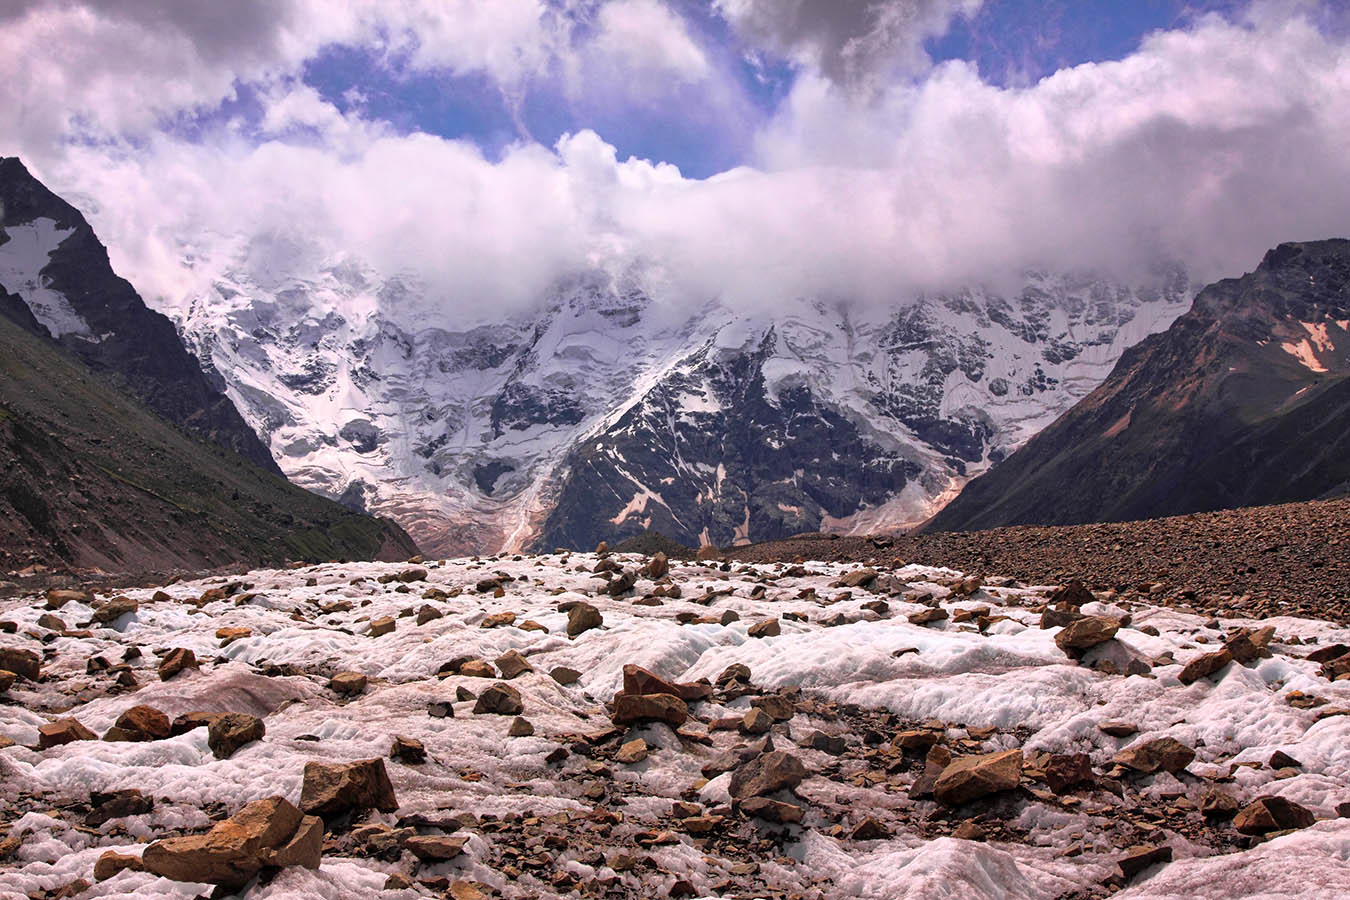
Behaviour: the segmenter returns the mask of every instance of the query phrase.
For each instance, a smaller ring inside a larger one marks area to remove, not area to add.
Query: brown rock
[[[391,758],[407,764],[418,764],[424,762],[426,758],[426,750],[422,742],[414,738],[395,735],[389,754]]]
[[[1215,786],[1205,793],[1201,799],[1200,810],[1203,815],[1214,818],[1230,818],[1237,814],[1240,808],[1238,800],[1231,794]]]
[[[113,726],[120,732],[117,739],[131,741],[152,741],[170,737],[172,733],[170,720],[162,711],[146,705],[138,705],[130,708],[120,715]]]
[[[503,654],[495,660],[495,664],[504,679],[511,679],[528,672],[534,672],[533,668],[527,660],[519,651],[512,649]]]
[[[512,737],[523,737],[533,735],[535,731],[534,727],[530,721],[522,717],[517,716],[512,722],[508,729],[508,735]]]
[[[1125,855],[1117,860],[1117,864],[1126,881],[1132,879],[1140,873],[1156,864],[1171,861],[1173,854],[1170,846],[1137,845],[1128,849]]]
[[[279,796],[250,803],[232,817],[215,825],[205,834],[170,838],[153,842],[143,851],[142,862],[147,871],[176,881],[203,882],[238,887],[246,883],[262,868],[273,851],[286,845],[296,833],[304,817],[299,810]]]
[[[393,812],[398,808],[398,803],[382,759],[369,759],[346,764],[330,764],[311,761],[305,764],[300,806],[303,811],[327,820],[334,818],[350,810],[376,809],[382,812]]]
[[[753,735],[767,733],[773,725],[773,718],[767,713],[762,710],[753,708],[745,713],[739,726],[741,733]]]
[[[1174,774],[1184,770],[1195,758],[1195,751],[1170,737],[1164,737],[1136,743],[1122,749],[1113,759],[1113,763],[1147,775],[1159,771],[1165,771]]]
[[[949,617],[949,613],[944,609],[940,607],[931,607],[909,615],[908,620],[911,624],[922,625],[932,624],[937,622],[946,621]]]
[[[261,718],[243,713],[225,713],[217,716],[208,723],[208,745],[217,759],[228,759],[240,748],[251,742],[261,740],[265,734],[265,727]]]
[[[92,597],[84,591],[61,589],[53,589],[46,592],[46,608],[54,610],[60,609],[66,604],[72,602],[88,604],[92,601]]]
[[[17,674],[8,670],[0,669],[0,693],[7,692],[14,684],[18,678]]]
[[[94,867],[94,879],[99,882],[106,881],[127,870],[135,872],[145,871],[140,856],[120,854],[114,851],[106,851],[97,860]]]
[[[712,687],[705,682],[689,683],[672,683],[639,666],[630,664],[623,667],[623,686],[622,693],[639,695],[656,694],[673,694],[687,703],[705,699],[711,695]]]
[[[1067,652],[1073,650],[1087,650],[1114,637],[1119,628],[1119,623],[1114,619],[1097,616],[1085,616],[1064,627],[1055,637],[1055,643],[1062,650]]]
[[[1238,812],[1233,822],[1235,829],[1240,833],[1250,835],[1259,835],[1274,831],[1305,828],[1314,824],[1315,818],[1312,812],[1300,805],[1281,797],[1273,796],[1264,796],[1258,798]]]
[[[696,557],[697,561],[713,561],[720,560],[722,555],[719,549],[712,545],[702,545],[697,552]]]
[[[1045,767],[1044,780],[1055,794],[1062,794],[1076,786],[1092,783],[1095,779],[1089,756],[1084,753],[1051,755]]]
[[[428,835],[409,837],[404,843],[404,847],[421,861],[431,863],[452,859],[462,854],[463,850],[469,839],[467,835],[458,836],[450,835]]]
[[[92,740],[97,740],[97,736],[77,720],[73,718],[64,718],[39,726],[39,738],[38,749],[43,750],[77,741]]]
[[[221,713],[195,711],[182,714],[175,718],[171,726],[171,734],[175,736],[182,734],[200,727],[209,727],[210,723],[222,715]]]
[[[582,673],[577,670],[562,666],[557,666],[550,670],[549,675],[558,683],[565,686],[577,683],[580,679]]]
[[[777,618],[774,618],[761,621],[749,627],[747,632],[750,637],[755,638],[760,638],[778,636],[781,634],[781,624]]]
[[[331,678],[328,684],[328,688],[336,693],[349,696],[362,694],[366,689],[368,684],[368,677],[362,673],[351,671],[338,672]]]
[[[65,622],[56,616],[49,613],[39,616],[37,623],[38,626],[47,630],[57,632],[61,632],[65,631],[67,627]]]
[[[654,581],[665,577],[669,571],[669,565],[667,556],[662,552],[658,551],[650,560],[647,565],[646,570],[647,577]]]
[[[1203,655],[1192,660],[1184,666],[1177,679],[1184,685],[1189,685],[1200,679],[1213,674],[1227,666],[1232,660],[1232,656],[1228,649],[1222,649],[1216,652]]]
[[[1105,734],[1115,737],[1127,737],[1136,734],[1138,730],[1137,726],[1133,723],[1121,720],[1105,720],[1097,724],[1098,730]]]
[[[396,619],[387,616],[375,619],[371,621],[368,631],[368,635],[376,638],[396,631]]]
[[[133,599],[124,596],[120,596],[112,599],[94,611],[91,620],[92,624],[110,625],[123,615],[134,614],[138,609],[138,603]]]
[[[795,788],[808,774],[805,767],[798,758],[784,751],[773,751],[758,755],[738,766],[733,772],[729,788],[730,797],[737,801],[743,801],[752,797],[765,796],[779,790]]]
[[[998,753],[969,756],[956,759],[941,772],[934,786],[934,795],[939,801],[952,806],[960,805],[990,794],[1013,789],[1020,784],[1023,756],[1020,748]]]
[[[633,695],[621,693],[614,697],[614,710],[611,718],[614,724],[622,726],[645,721],[662,721],[675,729],[684,724],[688,717],[687,705],[677,696],[670,694],[655,694]]]
[[[32,681],[38,680],[40,672],[41,658],[38,654],[28,650],[13,648],[0,648],[0,669],[14,673],[20,677]]]
[[[748,798],[739,804],[739,808],[745,815],[781,824],[792,824],[801,822],[805,813],[801,806],[780,801],[766,797],[757,796]]]
[[[483,660],[468,660],[459,667],[458,674],[468,677],[492,678],[496,676],[496,671],[490,664]]]
[[[195,670],[199,669],[198,662],[192,650],[183,648],[175,648],[164,657],[159,666],[159,676],[162,681],[168,681],[180,672],[189,668]]]
[[[569,608],[567,630],[569,638],[574,638],[588,630],[598,628],[603,625],[603,617],[597,608],[588,603],[580,602]]]
[[[153,810],[154,804],[153,798],[144,796],[137,788],[107,792],[91,792],[89,803],[92,809],[84,818],[84,826],[91,828],[98,828],[108,821],[129,816],[146,814]]]
[[[977,841],[982,842],[987,839],[987,833],[984,827],[973,821],[968,820],[961,823],[952,833],[952,837],[961,840]]]
[[[427,624],[429,622],[443,617],[443,613],[434,607],[428,604],[421,607],[417,612],[416,617],[416,621],[419,626]]]
[[[646,759],[649,751],[645,740],[637,738],[622,745],[616,755],[615,761],[626,764],[635,764]]]
[[[245,627],[220,627],[215,634],[216,638],[222,641],[221,647],[227,646],[238,640],[252,636],[252,629]]]
[[[1048,599],[1052,605],[1064,605],[1069,607],[1076,608],[1095,601],[1095,597],[1082,581],[1074,580],[1052,592]]]
[[[492,714],[516,716],[523,712],[523,703],[520,693],[512,687],[499,683],[495,683],[482,692],[477,699],[473,712],[477,714]]]
[[[877,819],[869,816],[856,826],[850,834],[851,839],[863,841],[888,839],[892,836],[890,829]]]
[[[320,867],[324,838],[324,827],[323,820],[317,816],[305,815],[301,820],[291,838],[283,844],[262,857],[267,865],[281,868],[295,866],[316,870]]]

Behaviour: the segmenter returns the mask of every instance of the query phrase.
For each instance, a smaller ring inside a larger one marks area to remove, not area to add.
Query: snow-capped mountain
[[[410,275],[388,276],[344,257],[298,272],[271,274],[246,265],[225,269],[208,290],[168,310],[207,369],[219,374],[229,394],[293,480],[357,507],[397,518],[429,553],[490,551],[552,545],[590,546],[653,528],[689,544],[767,539],[812,530],[877,531],[912,525],[929,517],[969,479],[1016,448],[1101,382],[1125,347],[1167,326],[1190,305],[1185,276],[1169,272],[1145,287],[1125,288],[1089,278],[1036,274],[1011,296],[976,289],[945,296],[902,297],[889,309],[789,298],[775,309],[749,312],[711,300],[693,309],[668,301],[640,275],[583,274],[561,284],[532,312],[466,322],[438,313],[434,293]]]

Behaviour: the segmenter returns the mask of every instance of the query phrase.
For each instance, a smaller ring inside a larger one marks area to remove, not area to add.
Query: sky
[[[420,278],[428,290],[416,315],[475,316],[530,309],[559,279],[583,269],[639,274],[675,301],[711,298],[764,307],[787,295],[890,304],[918,292],[1005,282],[1029,268],[1097,270],[1130,279],[1163,262],[1181,262],[1199,279],[1242,273],[1279,241],[1350,235],[1350,4],[1330,0],[574,0],[0,0],[0,154],[21,156],[49,185],[86,211],[120,271],[160,308],[179,307],[227,271],[274,283],[345,258]]]

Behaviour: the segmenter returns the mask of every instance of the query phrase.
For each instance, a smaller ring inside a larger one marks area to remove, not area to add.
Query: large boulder
[[[1119,629],[1118,620],[1099,616],[1085,616],[1066,625],[1055,637],[1055,644],[1064,652],[1084,651],[1113,638]]]
[[[148,845],[140,860],[146,871],[177,881],[210,883],[236,888],[245,884],[265,866],[301,865],[313,869],[318,869],[322,848],[322,824],[317,817],[307,816],[280,796],[251,802],[232,817],[215,825],[206,834],[169,838]]]
[[[596,607],[588,603],[578,602],[568,610],[567,635],[571,638],[575,638],[586,631],[603,626],[603,616]]]
[[[611,718],[615,725],[624,726],[646,721],[661,721],[676,729],[684,724],[688,717],[688,709],[683,700],[672,694],[650,694],[636,695],[620,693],[614,696],[614,709]]]
[[[208,745],[216,758],[223,759],[229,758],[237,750],[247,744],[263,738],[265,734],[265,726],[261,718],[243,713],[228,713],[214,717],[208,724]]]
[[[97,736],[77,720],[73,718],[64,718],[39,726],[39,738],[38,749],[43,750],[77,741],[96,740]]]
[[[623,667],[623,684],[622,693],[633,695],[670,694],[677,696],[686,703],[705,699],[711,695],[712,687],[705,682],[673,683],[640,666],[629,664]]]
[[[39,678],[41,662],[41,657],[33,651],[15,648],[0,648],[0,669],[12,672],[21,677],[34,682]]]
[[[1258,798],[1238,812],[1233,821],[1234,826],[1239,833],[1250,835],[1260,835],[1275,831],[1306,828],[1314,824],[1315,820],[1313,813],[1301,805],[1278,796],[1264,796]]]
[[[110,625],[124,615],[133,614],[138,611],[138,601],[124,596],[119,596],[112,599],[93,612],[91,624]]]
[[[509,685],[495,683],[482,692],[478,697],[473,712],[477,714],[491,714],[517,716],[523,712],[523,701],[519,692]]]
[[[146,705],[136,705],[121,714],[116,721],[113,728],[105,733],[104,741],[153,741],[170,737],[172,733],[171,723],[166,714],[156,708]]]
[[[1226,648],[1215,652],[1199,656],[1187,663],[1179,674],[1177,679],[1184,685],[1189,685],[1201,679],[1216,673],[1233,661],[1232,653]]]
[[[376,809],[382,812],[394,812],[399,806],[382,759],[375,758],[346,764],[332,764],[312,761],[305,764],[300,803],[300,808],[305,812],[329,820],[351,810]]]
[[[934,795],[941,802],[953,806],[960,805],[991,794],[1014,789],[1020,784],[1023,755],[1019,748],[1003,752],[963,757],[953,760],[940,774],[934,787]]]

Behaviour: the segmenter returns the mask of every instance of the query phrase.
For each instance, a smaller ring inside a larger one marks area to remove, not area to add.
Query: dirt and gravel
[[[1203,612],[1261,617],[1294,614],[1343,622],[1350,621],[1350,498],[1213,512],[1134,522],[1052,527],[1019,526],[979,532],[909,534],[881,537],[810,535],[725,550],[727,557],[755,563],[804,559],[839,561],[916,561],[977,574],[1007,575],[1035,584],[1060,583],[1079,578],[1095,590],[1114,590],[1123,596],[1147,594],[1151,603],[1190,608]]]

